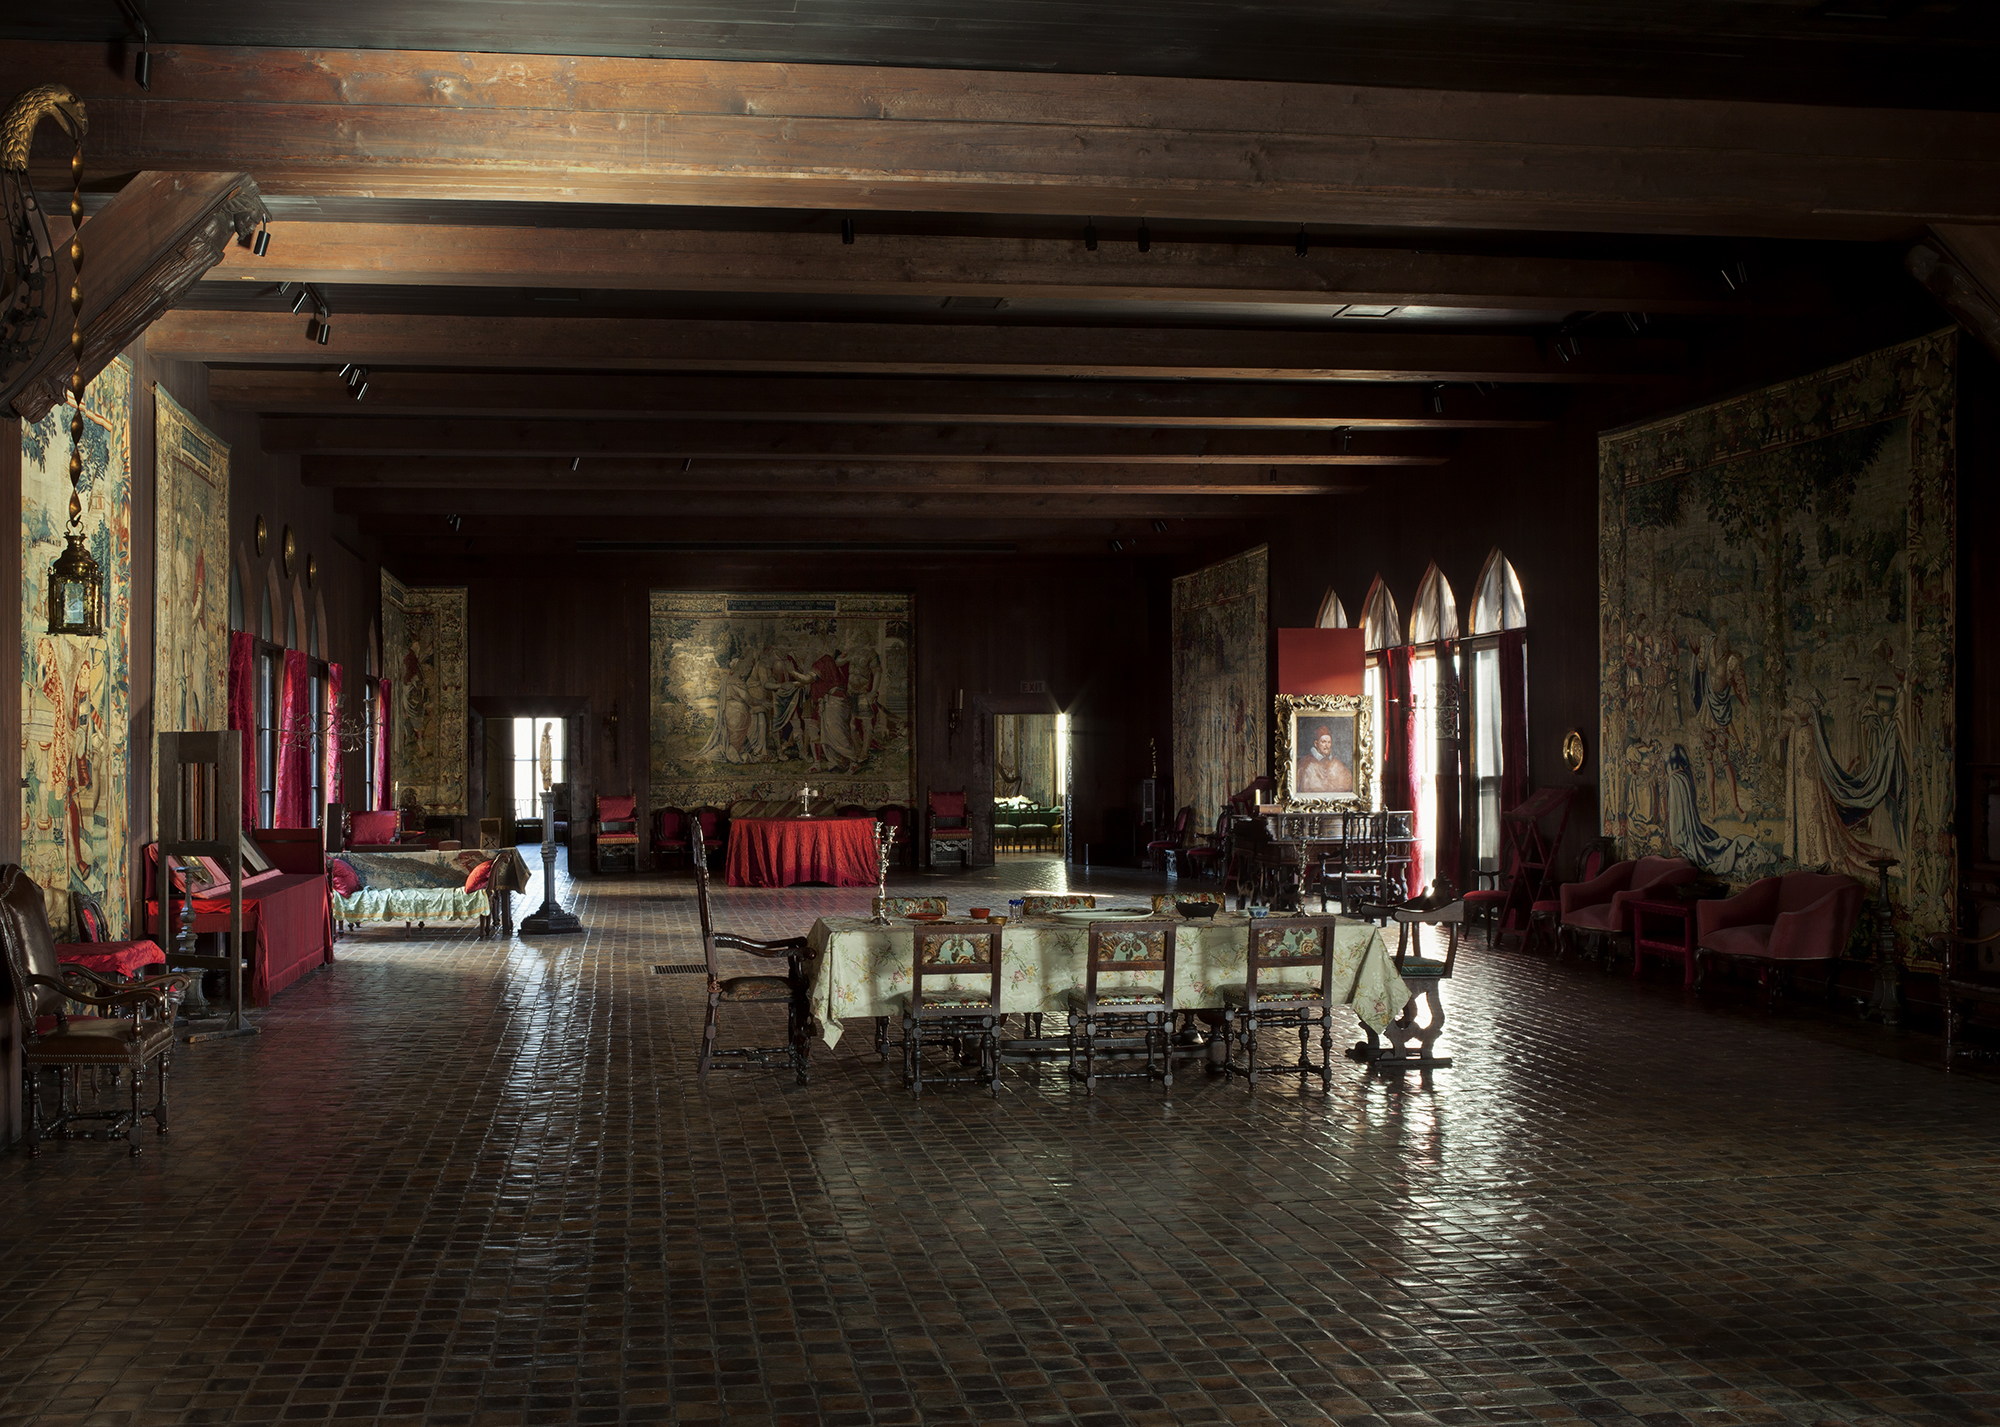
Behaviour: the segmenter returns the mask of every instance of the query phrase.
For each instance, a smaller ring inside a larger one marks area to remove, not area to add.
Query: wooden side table
[[[1634,955],[1633,977],[1641,975],[1646,955],[1680,960],[1684,972],[1684,987],[1693,988],[1696,972],[1697,925],[1695,908],[1699,898],[1672,898],[1636,900],[1626,903]]]

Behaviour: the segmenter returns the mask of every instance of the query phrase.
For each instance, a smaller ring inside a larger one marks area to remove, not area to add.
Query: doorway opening
[[[994,714],[993,843],[995,860],[1066,858],[1069,788],[1068,728],[1066,715],[1058,714]]]

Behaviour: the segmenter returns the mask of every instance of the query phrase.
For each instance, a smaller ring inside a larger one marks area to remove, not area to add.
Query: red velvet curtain
[[[1411,697],[1411,647],[1403,646],[1380,651],[1384,698],[1384,765],[1382,773],[1383,805],[1386,810],[1415,812],[1416,804],[1416,771],[1413,734],[1415,712]],[[1422,860],[1420,846],[1412,845],[1406,892],[1412,895],[1422,887]]]
[[[1462,843],[1461,761],[1464,745],[1462,738],[1447,742],[1441,739],[1436,751],[1437,843],[1437,866],[1432,876],[1448,878],[1462,889],[1463,870]],[[1440,709],[1457,706],[1461,714],[1460,732],[1464,729],[1462,691],[1458,675],[1455,640],[1440,640],[1434,645]]]
[[[1503,811],[1518,807],[1529,796],[1528,718],[1525,658],[1526,629],[1512,629],[1501,632],[1498,642],[1499,719],[1502,767],[1499,803]]]
[[[255,639],[250,633],[238,631],[230,633],[227,681],[227,729],[242,732],[241,771],[241,819],[244,829],[254,828],[257,806],[257,774],[255,734]]]
[[[385,677],[378,680],[375,714],[376,724],[376,767],[370,772],[375,781],[371,807],[380,810],[389,807],[388,798],[390,760],[390,706],[392,695],[392,681]]]
[[[325,724],[326,732],[323,750],[322,784],[325,802],[342,802],[342,751],[339,726],[340,703],[343,679],[343,665],[329,662],[327,674]]]
[[[309,805],[311,748],[303,745],[304,734],[311,724],[309,656],[303,651],[287,649],[284,654],[279,719],[280,732],[273,827],[300,828],[312,826]]]

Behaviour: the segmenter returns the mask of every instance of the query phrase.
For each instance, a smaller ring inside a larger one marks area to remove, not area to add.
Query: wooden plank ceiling
[[[1900,283],[1900,251],[1936,223],[2000,223],[2000,119],[1943,82],[1925,98],[1856,63],[1857,46],[1898,35],[1907,54],[1987,54],[1990,27],[1948,5],[1872,22],[1747,4],[1699,4],[1729,45],[1806,44],[1793,67],[1849,106],[1779,103],[1698,67],[1668,96],[1592,94],[1566,66],[1608,43],[1555,24],[1556,5],[1501,47],[1542,53],[1543,94],[1485,90],[1472,21],[1436,43],[1462,88],[1375,87],[1300,82],[1280,45],[1259,69],[1212,50],[1213,72],[1158,61],[1149,75],[1036,72],[1019,45],[1032,6],[983,4],[990,28],[958,26],[950,70],[809,62],[907,57],[857,10],[843,26],[785,6],[764,38],[788,63],[748,62],[694,9],[645,6],[667,43],[637,44],[632,6],[564,7],[568,53],[533,53],[548,7],[514,6],[511,33],[458,49],[471,8],[438,2],[389,7],[153,5],[151,89],[140,90],[101,15],[0,24],[0,93],[60,79],[89,104],[88,182],[101,198],[141,169],[251,172],[275,214],[267,256],[237,249],[147,337],[155,356],[207,364],[216,402],[261,414],[262,440],[396,551],[432,561],[550,549],[823,544],[980,549],[1172,549],[1212,541],[1216,521],[1254,526],[1389,481],[1417,493],[1493,443],[1534,442],[1577,401],[1668,407],[1703,352],[1863,307]],[[1622,35],[1693,47],[1686,6],[1633,4]],[[1168,5],[1146,21],[1195,35],[1215,8]],[[1385,21],[1356,31],[1389,55],[1416,34]],[[45,139],[33,172],[54,190],[66,156]],[[1316,44],[1334,4],[1298,12]]]

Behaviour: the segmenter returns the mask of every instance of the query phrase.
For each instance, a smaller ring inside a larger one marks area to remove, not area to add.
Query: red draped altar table
[[[731,886],[784,886],[804,882],[821,882],[836,886],[874,886],[878,878],[873,818],[738,818],[730,821],[725,882]]]

